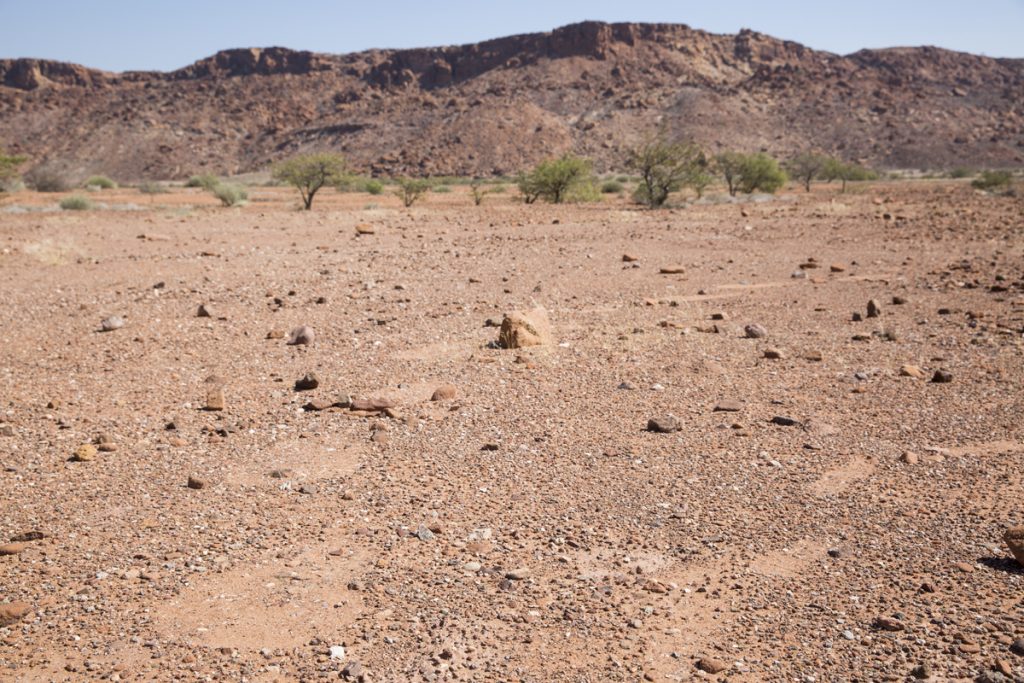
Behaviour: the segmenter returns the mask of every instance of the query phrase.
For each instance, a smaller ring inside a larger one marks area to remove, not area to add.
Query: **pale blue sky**
[[[720,33],[733,33],[744,27],[843,55],[864,47],[933,45],[994,56],[1024,57],[1024,0],[860,0],[804,2],[785,0],[699,0],[588,0],[584,2],[553,0],[508,0],[499,3],[467,0],[329,2],[321,0],[276,1],[184,0],[0,0],[0,57],[35,57],[69,61],[107,70],[176,69],[224,48],[279,46],[340,54],[375,47],[417,47],[467,43],[518,33],[542,31],[583,20],[671,22]]]

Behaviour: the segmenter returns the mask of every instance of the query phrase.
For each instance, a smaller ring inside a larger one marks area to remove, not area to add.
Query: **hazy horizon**
[[[330,2],[307,1],[301,13],[265,0],[209,6],[196,0],[181,0],[172,6],[153,7],[115,0],[86,3],[59,2],[42,5],[0,0],[0,9],[6,20],[0,30],[0,58],[34,58],[75,63],[105,71],[175,70],[226,49],[279,47],[340,55],[370,49],[403,49],[474,43],[516,34],[544,32],[583,21],[686,24],[698,30],[731,34],[745,28],[829,52],[846,55],[861,49],[931,46],[994,57],[1024,58],[1024,0],[993,0],[972,5],[946,1],[932,2],[923,8],[866,0],[858,4],[779,2],[767,8],[763,3],[736,2],[726,9],[693,3],[652,2],[631,11],[605,0],[582,3],[546,4],[532,1],[483,8],[466,0],[429,5],[399,1],[384,6],[349,9]]]

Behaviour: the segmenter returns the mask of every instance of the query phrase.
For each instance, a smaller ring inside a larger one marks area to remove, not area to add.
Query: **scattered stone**
[[[315,484],[303,484],[298,489],[300,494],[311,495],[317,494],[319,489]]]
[[[904,452],[901,458],[904,463],[910,465],[917,465],[919,461],[919,457],[916,453],[909,451]]]
[[[781,426],[797,426],[801,423],[797,420],[789,417],[783,416],[775,416],[771,418],[771,423]]]
[[[725,662],[718,659],[707,657],[703,657],[696,662],[696,667],[700,670],[710,674],[717,674],[729,668],[729,665]]]
[[[744,331],[746,338],[758,339],[767,337],[768,335],[766,328],[758,324],[752,324],[745,326]]]
[[[873,625],[875,628],[886,631],[895,632],[905,630],[905,625],[898,619],[884,616],[880,616],[875,618]]]
[[[267,332],[266,339],[270,340],[274,340],[281,339],[285,338],[285,334],[283,330],[278,329],[274,329]]]
[[[332,400],[316,399],[311,401],[310,401],[303,405],[303,410],[310,412],[316,412],[326,410],[332,407],[335,407],[335,403]]]
[[[96,445],[99,452],[117,452],[117,445],[108,441],[103,441]]]
[[[622,261],[627,263],[639,261],[639,257],[632,254],[627,253],[622,255]]]
[[[934,383],[951,383],[953,380],[953,376],[950,372],[943,370],[936,370],[933,376],[931,381]]]
[[[546,310],[542,307],[538,307],[530,311],[519,311],[508,314],[503,319],[499,333],[498,344],[503,348],[510,349],[552,344],[553,340],[550,324]]]
[[[23,532],[15,535],[10,538],[10,542],[14,543],[38,541],[47,537],[44,532],[36,530],[31,531]]]
[[[648,421],[647,428],[648,431],[658,433],[673,433],[681,430],[681,424],[678,418],[672,415],[667,415],[652,418]]]
[[[515,581],[525,580],[529,576],[530,572],[528,568],[523,568],[522,567],[505,572],[505,578]]]
[[[900,376],[913,377],[911,378],[923,379],[927,377],[927,374],[919,366],[907,364],[902,366],[901,367],[899,372]]]
[[[101,331],[108,332],[116,330],[124,327],[125,321],[119,316],[111,316],[101,320]]]
[[[431,397],[431,401],[442,401],[451,400],[455,398],[457,394],[457,390],[455,386],[451,384],[444,384],[435,389]]]
[[[335,660],[342,660],[346,657],[346,652],[344,647],[340,645],[330,647],[328,652],[330,659]]]
[[[1003,539],[1012,554],[1020,565],[1024,566],[1024,526],[1016,526],[1008,529],[1004,534]],[[1019,653],[1024,655],[1024,652]]]
[[[876,299],[870,299],[867,304],[867,317],[872,318],[879,317],[881,313],[881,308],[879,304]]]
[[[320,383],[318,378],[313,372],[306,373],[302,378],[295,381],[294,386],[295,391],[307,391],[315,389],[319,386]]]
[[[313,343],[315,337],[315,333],[311,327],[303,325],[292,329],[288,336],[287,345],[309,345]]]
[[[204,318],[208,318],[215,317],[211,311],[211,309],[205,304],[200,304],[197,309],[196,317]]]
[[[341,672],[341,677],[346,680],[351,680],[362,679],[365,674],[365,668],[357,661],[353,660],[344,667]]]
[[[384,398],[373,398],[369,399],[354,399],[350,401],[347,407],[353,411],[359,411],[371,413],[378,413],[383,412],[395,406],[394,401]]]
[[[933,674],[931,666],[926,663],[921,663],[912,669],[911,674],[915,679],[924,680],[930,679]]]
[[[365,223],[360,223],[355,225],[355,230],[357,235],[368,235],[375,234],[375,228],[371,224]]]
[[[11,601],[13,602],[0,604],[0,628],[9,626],[19,621],[32,612],[31,606],[24,602],[20,601]]]
[[[1010,645],[1009,649],[1012,653],[1019,656],[1024,657],[1024,638],[1018,638]],[[1024,560],[1018,558],[1018,561],[1024,564]],[[1024,532],[1022,532],[1022,536],[1024,536]]]
[[[97,454],[97,448],[90,444],[83,444],[76,449],[72,458],[73,461],[80,462],[88,462],[94,460]]]
[[[19,554],[28,548],[27,543],[21,542],[16,542],[0,545],[0,556],[11,556]]]
[[[204,409],[208,411],[224,411],[226,405],[224,391],[219,387],[212,387],[207,392]]]
[[[907,303],[907,299],[901,296],[894,296],[892,299],[892,305],[904,305]]]
[[[206,482],[203,480],[193,476],[189,476],[187,482],[187,488],[198,490],[202,489],[206,487]]]
[[[684,266],[678,265],[672,265],[670,266],[666,266],[659,268],[659,274],[684,274],[686,270]]]
[[[772,348],[764,350],[764,358],[769,359],[777,360],[784,359],[785,357],[784,353],[780,350]]]
[[[729,400],[724,400],[715,405],[713,409],[714,412],[740,412],[743,408],[743,404],[737,401]]]
[[[844,265],[837,263],[832,263],[830,266],[830,271],[833,273],[841,273],[846,271],[846,267]]]

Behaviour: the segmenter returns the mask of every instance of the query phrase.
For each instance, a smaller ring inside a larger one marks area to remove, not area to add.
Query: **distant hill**
[[[722,149],[764,150],[781,155],[812,148],[880,167],[1018,166],[1024,164],[1024,60],[995,59],[929,47],[864,50],[844,57],[745,30],[736,35],[715,35],[682,25],[583,23],[544,33],[521,35],[461,46],[330,55],[276,48],[227,50],[177,71],[108,73],[70,64],[31,59],[0,60],[0,145],[76,176],[100,172],[125,180],[183,177],[196,172],[234,173],[258,170],[295,152],[335,149],[369,172],[423,174],[508,174],[545,157],[569,150],[594,158],[600,169],[618,168],[623,149],[660,124],[715,151]]]

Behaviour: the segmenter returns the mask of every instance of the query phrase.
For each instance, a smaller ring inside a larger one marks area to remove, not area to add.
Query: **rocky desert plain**
[[[250,206],[228,210],[197,190],[176,190],[145,210],[4,213],[2,255],[3,486],[0,663],[8,680],[311,680],[652,681],[1019,680],[1024,670],[1024,572],[1003,540],[1007,529],[1023,524],[1024,230],[1020,198],[983,196],[961,181],[902,181],[784,192],[768,201],[722,202],[652,212],[614,198],[600,204],[527,206],[499,194],[475,208],[462,187],[405,210],[394,197],[328,193],[313,212],[296,211],[292,190],[256,189]],[[541,308],[548,317],[547,344],[499,349],[504,314]],[[294,329],[311,328],[309,344],[289,344]]]
[[[129,186],[90,194],[91,210],[57,211],[62,194],[19,191],[0,207],[0,681],[400,681],[633,682],[1024,681],[1024,199],[979,191],[967,179],[883,179],[840,187],[837,182],[731,198],[719,186],[651,211],[616,193],[582,204],[524,204],[511,187],[476,204],[459,183],[405,208],[396,196],[326,190],[303,212],[294,188],[251,184],[248,205],[228,209],[197,187],[146,195]],[[1019,165],[1024,144],[1024,63],[922,49],[827,55],[753,33],[714,37],[682,27],[588,24],[474,46],[336,57],[275,51],[228,52],[173,74],[109,74],[34,60],[0,61],[0,133],[9,149],[72,175],[106,171],[121,180],[170,179],[204,171],[256,172],[285,155],[327,147],[344,153],[365,173],[507,174],[570,148],[612,171],[640,121],[693,114],[694,137],[714,150],[736,145],[792,150],[802,140],[880,168],[932,164]]]

